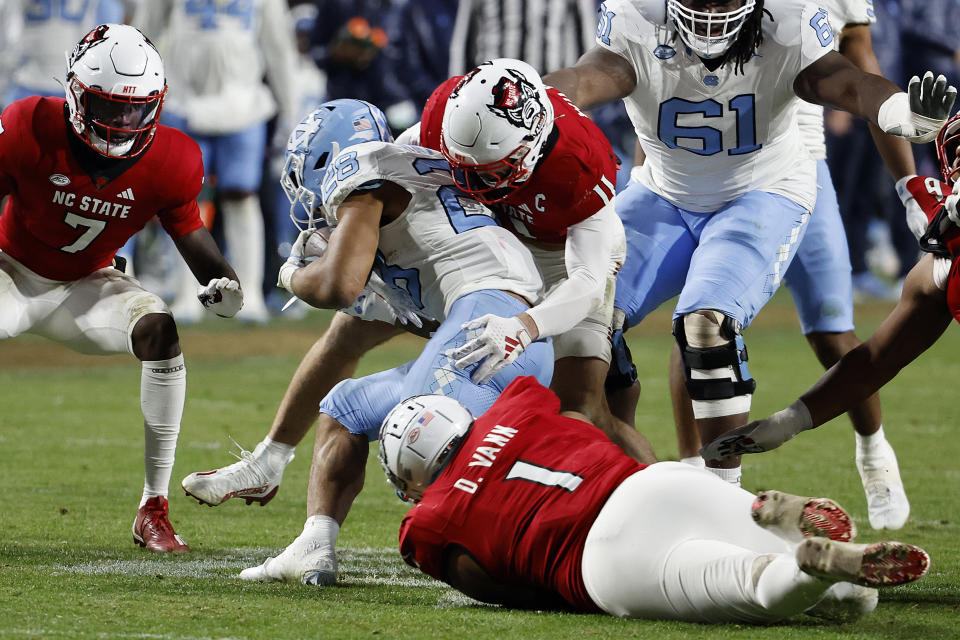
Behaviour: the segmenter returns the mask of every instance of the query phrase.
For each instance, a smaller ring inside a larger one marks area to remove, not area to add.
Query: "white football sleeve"
[[[555,336],[566,332],[574,327],[603,302],[608,274],[619,267],[613,257],[613,251],[623,240],[624,230],[611,202],[590,217],[568,228],[565,247],[565,262],[568,278],[551,291],[542,301],[527,312],[537,325],[540,337]]]

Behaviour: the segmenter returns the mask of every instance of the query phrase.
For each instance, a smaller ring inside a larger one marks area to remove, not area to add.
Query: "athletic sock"
[[[681,458],[680,461],[681,462],[688,465],[699,468],[705,468],[705,462],[701,456],[696,455],[694,456]]]
[[[733,468],[716,468],[706,467],[707,470],[713,473],[725,481],[736,486],[741,486],[742,466],[738,466]]]
[[[867,456],[879,450],[886,441],[882,423],[875,433],[868,435],[862,435],[855,432],[856,446],[858,457]]]
[[[142,362],[141,386],[141,408],[144,418],[145,444],[145,482],[140,507],[150,498],[157,496],[167,496],[174,460],[177,441],[185,402],[186,384],[186,373],[183,354],[167,360]]]
[[[261,463],[266,465],[271,471],[275,472],[284,470],[287,465],[293,459],[295,448],[294,446],[278,442],[266,437],[261,443],[265,445],[259,453],[257,460]]]

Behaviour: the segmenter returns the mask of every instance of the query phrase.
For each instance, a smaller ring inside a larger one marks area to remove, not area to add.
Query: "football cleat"
[[[776,491],[763,491],[757,495],[751,509],[752,518],[760,526],[791,542],[799,542],[806,538],[818,537],[843,542],[850,542],[856,537],[856,527],[851,517],[833,499],[802,497]]]
[[[132,529],[134,542],[139,545],[155,552],[189,552],[189,547],[178,534],[176,534],[169,520],[169,507],[167,499],[161,495],[151,498],[139,509]]]
[[[242,580],[254,581],[299,583],[316,586],[330,586],[335,584],[338,570],[338,566],[334,550],[329,543],[302,534],[276,557],[267,558],[265,562],[255,567],[244,569],[239,576]]]
[[[869,522],[874,529],[881,529],[885,528],[893,530],[903,528],[909,516],[910,507],[900,475],[896,455],[889,443],[884,440],[876,454],[862,455],[858,452],[856,463],[867,500]]]
[[[876,589],[845,582],[836,582],[828,588],[819,602],[804,611],[805,614],[824,620],[836,623],[847,623],[860,619],[871,613],[877,607],[879,594]]]
[[[208,471],[191,473],[182,480],[181,485],[187,495],[209,506],[217,506],[231,498],[243,498],[248,506],[256,501],[262,506],[269,502],[276,494],[280,485],[284,468],[294,457],[292,451],[279,470],[274,471],[259,457],[266,445],[262,442],[251,452],[240,447],[239,461],[223,468]]]
[[[820,538],[808,538],[797,547],[796,556],[799,568],[809,575],[830,580],[850,582],[866,587],[885,587],[908,583],[918,579],[928,571],[930,561],[929,556],[922,548],[899,542],[879,542],[867,545],[841,542]]]

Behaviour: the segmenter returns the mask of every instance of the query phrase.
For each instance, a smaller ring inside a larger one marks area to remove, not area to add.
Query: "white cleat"
[[[226,467],[209,471],[191,473],[181,481],[181,485],[187,495],[209,506],[217,506],[231,498],[240,498],[245,500],[247,505],[257,502],[262,506],[271,500],[277,493],[285,467],[295,456],[292,452],[279,470],[274,471],[258,461],[259,455],[266,445],[260,442],[252,453],[240,447],[239,461]]]
[[[839,623],[853,622],[864,617],[872,612],[878,604],[878,593],[877,589],[862,586],[847,582],[836,582],[824,594],[820,601],[805,611],[807,615],[832,622]]]
[[[325,542],[306,537],[302,534],[276,557],[269,557],[263,564],[242,570],[239,576],[242,580],[254,581],[299,583],[317,586],[330,586],[336,583],[338,567],[334,550]]]
[[[867,501],[869,521],[874,529],[889,529],[894,530],[902,528],[909,517],[910,507],[902,482],[895,453],[889,443],[885,441],[876,448],[879,450],[868,455],[857,455],[856,464],[861,478]]]

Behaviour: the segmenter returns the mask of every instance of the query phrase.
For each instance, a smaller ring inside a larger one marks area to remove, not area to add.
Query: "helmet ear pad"
[[[153,44],[137,29],[129,25],[102,24],[87,33],[67,56],[68,66],[65,90],[70,124],[76,134],[89,146],[102,155],[117,158],[133,157],[141,153],[149,144],[156,132],[166,92],[166,82],[162,59]]]
[[[381,424],[379,458],[388,480],[403,499],[416,502],[422,499],[424,490],[435,480],[456,453],[473,424],[473,417],[467,409],[454,399],[441,395],[430,394],[411,397],[394,407]]]
[[[469,72],[452,91],[444,107],[440,139],[440,150],[451,165],[454,180],[460,188],[484,202],[494,202],[507,196],[513,188],[528,180],[541,157],[553,124],[553,106],[545,85],[537,72],[528,63],[511,59],[496,59],[484,63]]]

